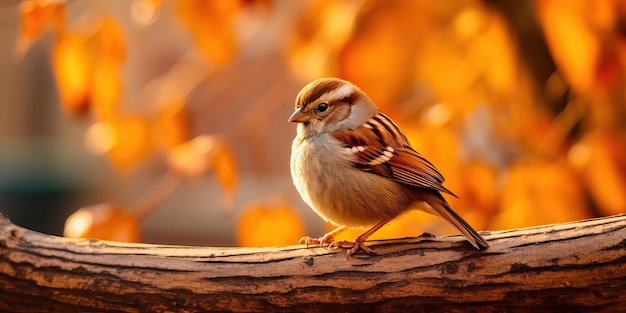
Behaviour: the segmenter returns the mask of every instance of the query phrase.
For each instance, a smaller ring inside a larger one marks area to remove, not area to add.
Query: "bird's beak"
[[[295,111],[289,118],[288,121],[291,122],[298,123],[302,123],[307,122],[310,118],[309,114],[303,113],[300,108],[296,110]]]

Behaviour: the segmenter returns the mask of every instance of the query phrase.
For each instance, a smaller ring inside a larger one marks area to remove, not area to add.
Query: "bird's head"
[[[321,78],[310,83],[301,90],[296,98],[295,105],[295,111],[289,118],[290,122],[300,123],[299,130],[309,135],[332,132],[345,129],[353,129],[360,126],[377,113],[377,109],[375,105],[366,94],[353,84],[347,81],[335,78]]]

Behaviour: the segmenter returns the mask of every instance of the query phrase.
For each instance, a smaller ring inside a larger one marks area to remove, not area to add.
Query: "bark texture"
[[[42,234],[19,227],[0,215],[0,311],[29,312],[55,311],[60,312],[198,312],[202,311],[267,312],[335,312],[339,311],[422,312],[512,312],[581,311],[626,312],[626,215],[622,215],[539,227],[482,233],[491,246],[485,251],[474,250],[461,236],[411,238],[369,242],[379,255],[373,256],[357,254],[348,262],[344,250],[329,250],[317,247],[291,246],[267,248],[220,248],[141,244],[69,239]]]

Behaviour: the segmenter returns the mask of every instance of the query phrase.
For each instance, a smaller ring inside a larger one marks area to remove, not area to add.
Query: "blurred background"
[[[582,0],[505,1],[321,0],[106,0],[32,1],[4,0],[0,7],[0,212],[19,225],[50,234],[127,241],[222,246],[294,245],[302,235],[319,236],[332,228],[302,202],[291,182],[288,161],[296,126],[287,122],[296,94],[306,83],[319,77],[334,76],[353,81],[401,126],[414,147],[434,163],[446,178],[446,186],[461,197],[447,200],[475,229],[503,229],[570,221],[625,212],[626,204],[626,2]],[[443,221],[422,212],[411,212],[384,227],[373,238],[416,236],[426,231],[439,235],[457,233]],[[363,229],[344,233],[341,238],[354,239]]]

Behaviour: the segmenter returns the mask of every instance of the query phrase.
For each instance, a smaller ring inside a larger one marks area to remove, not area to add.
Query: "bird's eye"
[[[323,113],[327,111],[329,107],[329,104],[326,102],[322,102],[317,106],[316,111],[319,113]]]

